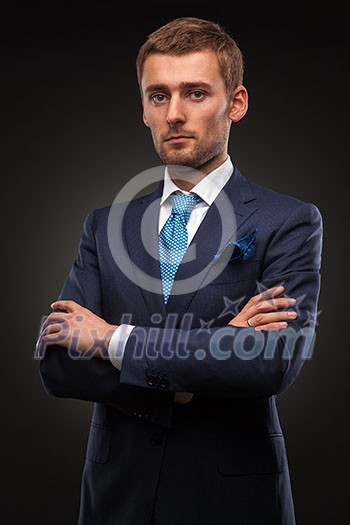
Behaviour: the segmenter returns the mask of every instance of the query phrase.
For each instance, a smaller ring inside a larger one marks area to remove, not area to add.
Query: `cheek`
[[[226,130],[229,125],[229,120],[225,112],[221,110],[216,113],[212,114],[208,118],[202,119],[201,124],[202,133],[208,136],[212,136],[223,130]]]
[[[216,107],[211,106],[210,108],[207,108],[207,111],[203,110],[203,107],[199,108],[198,114],[196,116],[198,119],[198,123],[203,129],[207,129],[212,130],[214,125],[215,127],[219,126],[221,127],[223,123],[226,124],[229,120],[228,110],[227,105],[218,104],[214,106]]]
[[[228,108],[229,107],[220,105],[215,112],[213,117],[216,121],[218,123],[227,123],[229,120],[229,113]]]
[[[155,136],[159,135],[162,131],[162,123],[160,118],[157,118],[153,115],[147,115],[146,113],[145,117],[146,117],[147,124],[150,129],[153,136]]]

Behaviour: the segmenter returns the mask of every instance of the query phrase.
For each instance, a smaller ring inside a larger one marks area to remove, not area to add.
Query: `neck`
[[[216,169],[224,163],[227,158],[227,151],[224,154],[214,158],[205,163],[199,167],[196,168],[183,166],[168,166],[169,173],[174,183],[181,189],[185,191],[190,191],[195,186],[210,173]]]

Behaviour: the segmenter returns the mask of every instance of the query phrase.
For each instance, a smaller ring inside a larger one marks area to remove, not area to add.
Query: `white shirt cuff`
[[[121,324],[114,332],[110,340],[108,348],[108,352],[109,358],[113,365],[120,371],[122,367],[122,362],[126,345],[130,334],[133,329],[136,325]]]

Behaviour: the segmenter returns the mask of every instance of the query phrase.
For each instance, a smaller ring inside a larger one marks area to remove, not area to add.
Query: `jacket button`
[[[163,439],[162,435],[158,432],[154,432],[151,438],[151,443],[156,446],[161,444],[163,440]]]
[[[159,377],[154,377],[154,385],[155,387],[159,387],[161,383],[161,381]]]
[[[150,374],[147,378],[147,382],[149,386],[154,386],[155,384],[155,378],[156,380],[155,376],[151,375]]]
[[[165,378],[163,378],[160,383],[160,387],[163,388],[167,388],[168,386],[168,380]]]

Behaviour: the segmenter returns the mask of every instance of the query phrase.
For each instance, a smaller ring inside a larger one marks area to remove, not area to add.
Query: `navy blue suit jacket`
[[[147,276],[160,279],[159,264],[146,250],[141,237],[141,219],[149,205],[161,196],[162,184],[151,194],[131,202],[125,211],[122,234],[128,256],[145,273],[126,277],[114,260],[107,234],[111,207],[94,210],[87,217],[77,257],[60,296],[78,302],[113,324],[120,324],[129,313],[128,321],[136,326],[127,343],[121,373],[106,359],[72,359],[62,346],[50,346],[39,363],[43,385],[51,395],[95,402],[83,476],[79,525],[149,525],[152,511],[159,525],[292,525],[295,521],[284,439],[277,413],[275,398],[292,384],[311,353],[319,293],[322,227],[320,214],[315,206],[250,183],[235,169],[223,190],[235,210],[238,231],[222,231],[223,214],[212,205],[190,245],[196,245],[196,257],[181,266],[176,277],[179,281],[204,271],[205,285],[181,295],[173,295],[165,308],[159,289],[147,289]],[[227,327],[228,322],[259,289],[284,283],[285,295],[298,298],[298,317],[285,332],[260,332],[253,338],[254,329]],[[220,273],[212,274],[221,259],[214,257],[231,238],[241,238],[257,229],[255,252],[248,260],[235,250]],[[194,392],[193,401],[184,405],[174,404],[174,392]],[[149,230],[149,243],[157,243],[157,210],[154,206],[154,227]]]

